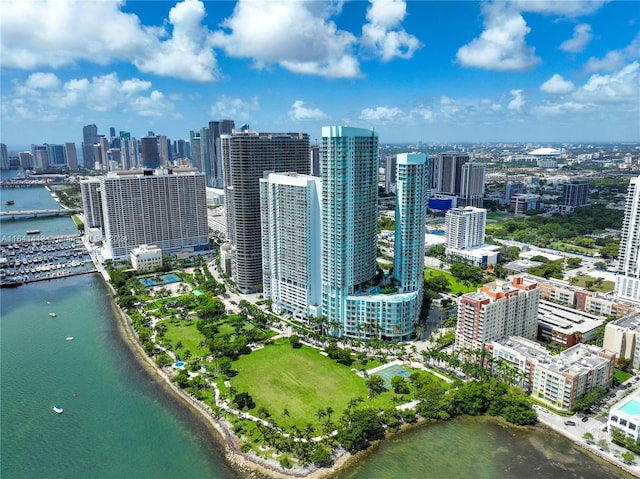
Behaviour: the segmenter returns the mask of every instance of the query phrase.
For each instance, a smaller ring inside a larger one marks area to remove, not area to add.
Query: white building
[[[162,250],[156,246],[143,244],[136,248],[131,249],[130,255],[130,259],[133,269],[137,271],[151,271],[162,267],[163,262],[162,257]]]
[[[634,314],[609,323],[605,327],[605,333],[603,342],[603,346],[606,350],[614,352],[618,359],[625,358],[630,360],[632,369],[640,369],[640,314]]]
[[[192,169],[172,170],[156,169],[158,170],[130,170],[111,173],[100,179],[100,191],[102,207],[105,256],[117,259],[128,258],[131,249],[143,244],[153,244],[167,253],[196,251],[207,249],[209,244],[208,235],[206,196],[204,175]]]
[[[458,205],[463,206],[471,206],[481,208],[483,205],[484,192],[485,188],[486,165],[482,163],[472,162],[468,162],[462,165],[461,172],[461,178],[460,195],[458,201]]]
[[[640,393],[637,392],[630,395],[611,407],[607,423],[607,430],[611,433],[612,429],[615,428],[623,432],[625,436],[631,438],[637,442],[640,437]]]
[[[640,176],[631,179],[629,186],[625,211],[625,216],[622,228],[618,265],[618,273],[616,287],[616,293],[618,297],[636,302],[640,302]]]
[[[447,211],[445,218],[446,239],[445,254],[451,260],[484,267],[499,262],[500,256],[500,246],[484,244],[486,220],[486,209],[468,206],[459,208],[453,208]]]
[[[304,320],[308,316],[316,316],[321,303],[320,234],[321,179],[317,177],[294,173],[270,173],[266,179],[260,179],[260,204],[261,210],[263,291],[265,297],[272,300],[273,309],[277,312],[286,312]]]

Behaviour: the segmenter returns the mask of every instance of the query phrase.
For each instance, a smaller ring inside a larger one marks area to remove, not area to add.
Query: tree
[[[346,449],[352,453],[367,448],[372,440],[380,439],[384,438],[384,428],[377,411],[373,409],[360,409],[354,411],[345,417],[343,423],[336,436],[337,441]]]
[[[246,410],[252,409],[257,406],[250,394],[245,392],[243,392],[235,395],[233,399],[233,403],[240,409],[248,409]]]
[[[368,389],[369,393],[369,399],[377,396],[383,392],[387,390],[383,379],[381,376],[374,374],[368,379],[367,384]]]
[[[395,394],[408,394],[410,391],[409,387],[405,379],[401,376],[396,376],[391,379],[391,385],[393,390]]]
[[[582,263],[582,259],[578,257],[571,257],[566,260],[567,265],[572,268],[576,268],[577,267]]]
[[[589,443],[593,442],[594,437],[592,433],[588,432],[585,432],[582,437],[587,443]]]
[[[291,345],[294,349],[298,349],[302,347],[302,344],[298,335],[294,334],[290,336],[289,340]]]
[[[635,458],[635,454],[634,453],[629,451],[626,451],[622,453],[621,456],[625,463],[629,464],[632,463]]]

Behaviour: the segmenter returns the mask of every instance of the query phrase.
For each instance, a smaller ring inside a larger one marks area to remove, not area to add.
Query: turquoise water
[[[632,398],[626,403],[618,409],[628,415],[632,416],[640,414],[640,401],[636,398]]]
[[[237,476],[226,465],[208,431],[180,405],[168,398],[161,386],[142,370],[120,337],[106,289],[97,274],[87,275],[26,285],[1,291],[0,342],[2,400],[0,404],[2,458],[0,476],[4,478],[171,478],[176,477],[229,479]],[[51,410],[56,403],[65,409],[62,415]],[[74,336],[74,341],[65,341],[67,336]],[[48,312],[54,312],[58,315],[52,319]]]

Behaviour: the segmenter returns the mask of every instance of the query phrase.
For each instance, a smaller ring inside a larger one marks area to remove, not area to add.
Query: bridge
[[[0,217],[9,217],[14,218],[20,216],[34,216],[34,217],[50,215],[69,215],[78,213],[82,212],[82,209],[61,209],[56,209],[27,210],[0,211]]]

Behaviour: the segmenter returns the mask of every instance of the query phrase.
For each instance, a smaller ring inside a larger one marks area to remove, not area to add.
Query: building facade
[[[582,208],[589,207],[589,183],[586,181],[574,181],[563,184],[563,199],[561,208],[563,212],[568,213],[572,212],[576,208]]]
[[[475,162],[468,162],[462,165],[461,172],[461,177],[460,194],[457,205],[463,207],[468,206],[483,208],[484,198],[486,165]]]
[[[628,190],[621,236],[616,284],[616,293],[619,298],[636,302],[640,302],[640,176],[631,179]]]
[[[128,258],[131,249],[143,244],[154,245],[166,252],[198,251],[209,248],[205,183],[204,175],[193,170],[159,170],[130,170],[111,173],[101,178],[99,187],[102,206],[104,241],[104,246],[109,256],[115,259]]]
[[[98,127],[94,124],[83,126],[83,140],[82,144],[83,162],[83,166],[86,168],[94,168],[94,159],[93,146],[97,141]]]
[[[270,173],[268,177],[260,180],[260,200],[262,231],[262,253],[263,289],[264,297],[271,300],[274,311],[281,313],[288,313],[302,320],[310,316],[317,316],[321,304],[320,237],[321,180],[317,177],[292,173]]]
[[[130,259],[132,267],[135,271],[151,271],[162,267],[163,263],[162,254],[162,250],[153,245],[140,245],[140,246],[131,250],[130,255]]]
[[[605,327],[605,333],[603,343],[603,348],[614,353],[618,359],[624,358],[630,360],[630,364],[633,369],[640,369],[640,314],[633,314],[613,322],[609,322]]]
[[[491,341],[504,337],[513,336],[518,336],[535,341],[537,333],[537,320],[540,291],[536,282],[520,277],[513,277],[510,282],[498,280],[484,285],[478,292],[465,294],[460,297],[458,308],[458,317],[455,346],[457,351],[466,350],[476,350],[481,349]]]
[[[603,349],[592,345],[578,344],[554,356],[538,343],[519,337],[506,337],[492,341],[488,347],[492,357],[492,368],[502,374],[505,379],[521,387],[537,400],[557,409],[568,411],[572,409],[575,400],[599,386],[607,388],[611,386],[614,370],[614,356]]]
[[[445,218],[445,224],[447,239],[446,248],[453,250],[463,250],[473,248],[484,244],[486,221],[486,209],[471,207],[465,207],[463,208],[453,208],[447,211]]]
[[[469,162],[469,157],[468,153],[451,152],[446,153],[437,154],[433,163],[432,170],[432,185],[436,194],[452,195],[457,197],[460,196],[462,180],[462,168],[465,163]]]
[[[262,290],[262,253],[260,207],[260,187],[259,180],[265,176],[265,172],[287,172],[309,174],[309,138],[307,134],[299,133],[259,133],[248,130],[234,131],[232,135],[221,135],[221,141],[224,177],[225,205],[227,220],[227,238],[232,246],[232,276],[240,291],[248,293]]]

